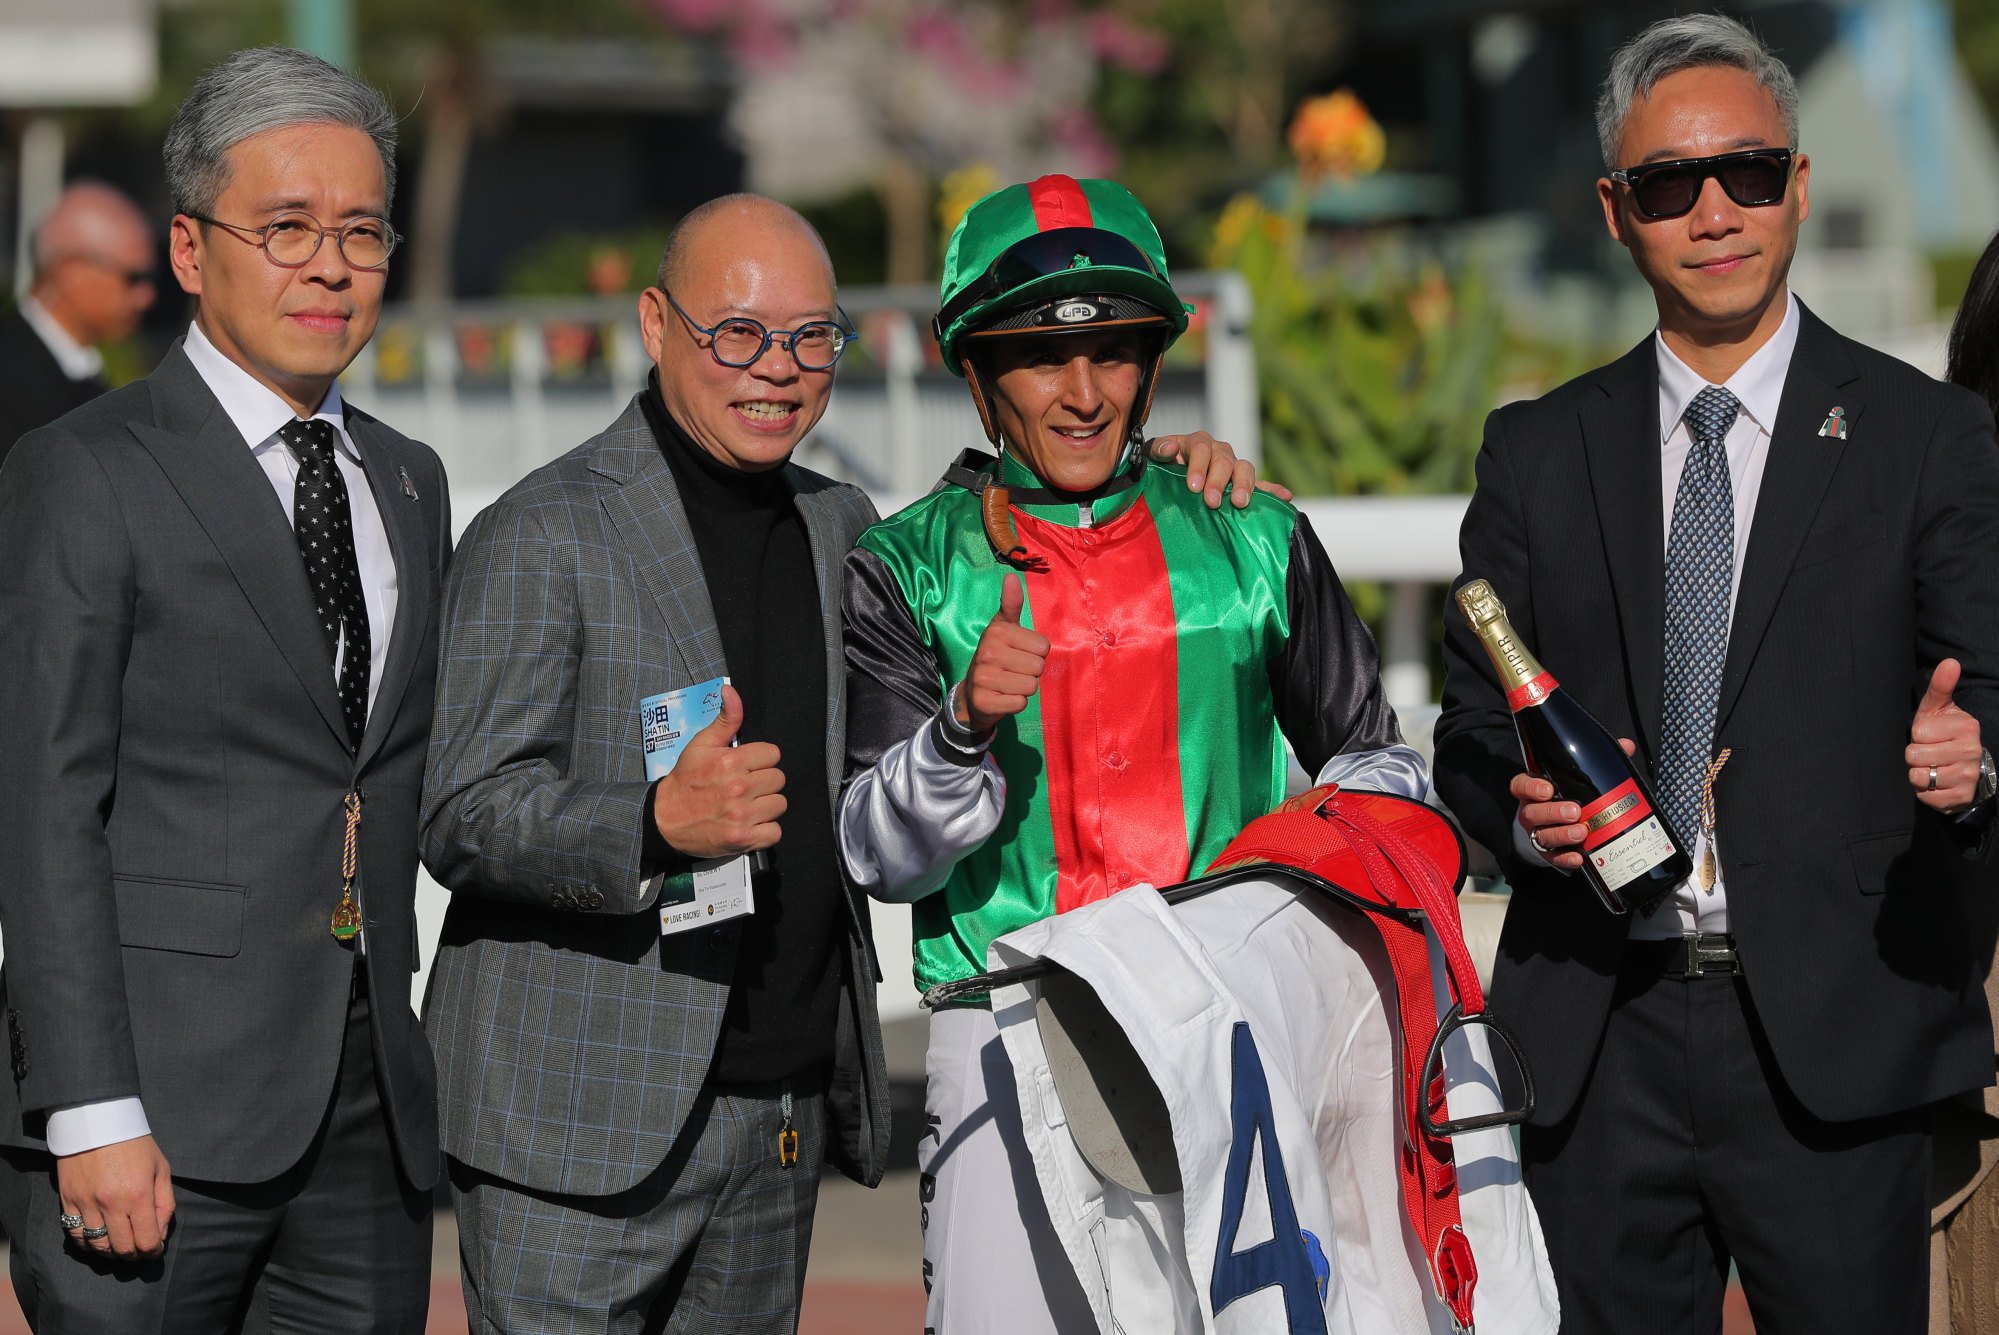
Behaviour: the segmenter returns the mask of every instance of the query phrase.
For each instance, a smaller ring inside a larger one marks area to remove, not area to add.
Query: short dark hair
[[[1962,303],[1952,324],[1947,343],[1947,381],[1975,391],[1993,408],[1995,420],[1999,420],[1999,234],[1995,234],[1975,265]]]

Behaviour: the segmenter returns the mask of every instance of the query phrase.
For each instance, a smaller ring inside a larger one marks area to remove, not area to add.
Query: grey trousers
[[[460,1232],[463,1281],[471,1335],[652,1335],[656,1332],[728,1332],[732,1335],[788,1335],[796,1329],[825,1142],[824,1093],[795,1097],[792,1118],[798,1137],[799,1160],[787,1168],[779,1164],[780,1098],[705,1090],[662,1165],[641,1184],[613,1196],[574,1196],[528,1190],[451,1161],[451,1179]]]
[[[411,1187],[399,1168],[376,1084],[365,997],[350,1003],[341,1066],[325,1119],[302,1160],[277,1179],[252,1185],[174,1179],[176,1210],[163,1256],[129,1263],[103,1259],[71,1242],[60,1228],[53,1159],[43,1151],[0,1151],[0,1220],[12,1241],[11,1274],[23,1311],[36,1335],[423,1335],[429,1297],[431,1238],[429,1195]]]

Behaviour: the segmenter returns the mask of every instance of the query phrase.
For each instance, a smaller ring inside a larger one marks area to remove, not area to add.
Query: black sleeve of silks
[[[1269,672],[1278,721],[1307,775],[1315,775],[1333,755],[1384,747],[1402,742],[1397,719],[1380,682],[1378,650],[1370,630],[1356,612],[1307,518],[1299,513],[1290,540],[1286,588],[1290,635]]]
[[[944,705],[938,666],[930,649],[925,645],[898,582],[878,556],[858,547],[845,558],[842,600],[847,685],[846,776],[850,778],[871,768],[888,748],[911,737],[936,716]]]

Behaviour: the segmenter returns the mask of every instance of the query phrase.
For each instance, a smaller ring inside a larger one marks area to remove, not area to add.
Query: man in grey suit
[[[171,267],[199,314],[154,373],[23,437],[0,473],[0,825],[4,1008],[12,1078],[0,1081],[0,1219],[12,1241],[12,1278],[31,1325],[41,1331],[233,1332],[253,1309],[275,1329],[420,1333],[428,1299],[429,1195],[439,1169],[431,1056],[410,1007],[417,807],[433,690],[435,605],[449,544],[445,478],[435,454],[343,402],[334,380],[374,331],[390,252],[395,113],[381,94],[313,56],[272,47],[239,53],[202,76],[167,135]]]
[[[524,479],[469,526],[447,596],[437,719],[424,801],[425,864],[452,893],[425,1014],[440,1062],[441,1116],[460,1222],[466,1299],[474,1331],[684,1330],[789,1331],[795,1322],[821,1162],[872,1185],[882,1174],[889,1120],[867,917],[838,874],[830,837],[844,714],[837,566],[875,511],[862,493],[789,463],[790,453],[823,412],[844,335],[825,249],[802,218],[769,200],[735,196],[684,220],[640,309],[656,377],[610,429]],[[664,880],[689,875],[691,860],[763,851],[753,915],[664,936],[657,908]],[[724,713],[657,783],[646,781],[641,700],[729,674]]]

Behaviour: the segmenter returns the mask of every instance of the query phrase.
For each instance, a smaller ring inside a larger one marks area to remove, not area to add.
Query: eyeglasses
[[[271,262],[288,270],[302,267],[314,258],[326,236],[333,235],[339,252],[350,267],[370,271],[383,269],[401,238],[383,218],[360,217],[338,228],[323,227],[312,215],[302,212],[283,212],[261,227],[247,227],[192,213],[185,215],[230,231],[255,236]]]
[[[1785,198],[1794,150],[1787,148],[1760,148],[1711,156],[1664,161],[1611,171],[1610,179],[1628,187],[1636,211],[1648,221],[1682,217],[1694,207],[1708,178],[1718,179],[1728,197],[1740,207],[1757,207],[1776,204]]]
[[[663,286],[659,291],[693,330],[709,338],[711,354],[718,363],[733,368],[747,368],[762,359],[774,340],[803,370],[822,371],[831,369],[849,343],[859,339],[843,309],[835,305],[844,324],[825,320],[803,323],[796,330],[772,329],[749,317],[731,317],[709,327],[698,323]]]
[[[1126,268],[1157,276],[1157,267],[1140,248],[1112,231],[1090,227],[1057,228],[1030,236],[1003,251],[980,277],[968,285],[938,311],[932,327],[940,334],[951,327],[965,312],[986,301],[1016,289],[1036,279],[1086,266],[1108,266]]]

